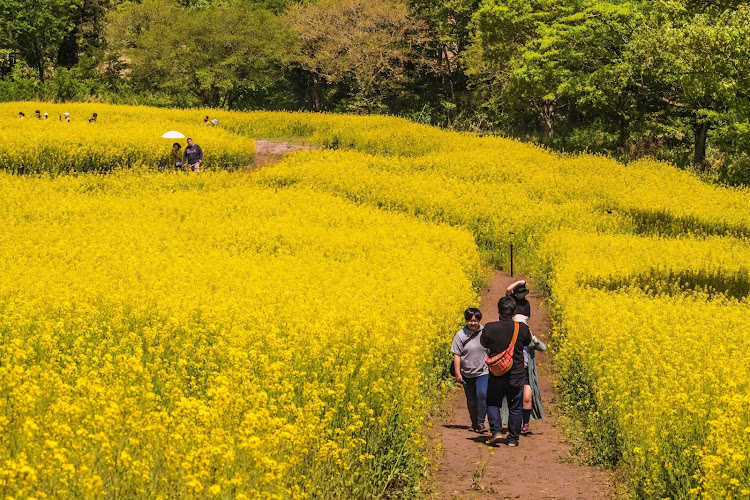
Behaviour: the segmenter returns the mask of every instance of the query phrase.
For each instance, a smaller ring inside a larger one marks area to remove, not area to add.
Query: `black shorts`
[[[530,385],[530,381],[528,365],[525,369],[525,373],[524,384],[526,385]]]

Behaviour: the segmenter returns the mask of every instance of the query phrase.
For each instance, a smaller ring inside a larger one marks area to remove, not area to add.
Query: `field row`
[[[19,498],[117,497],[122,498],[354,498],[362,491],[375,498],[416,491],[425,465],[421,432],[426,411],[439,388],[440,357],[466,303],[476,303],[476,285],[481,279],[480,258],[468,232],[361,207],[304,188],[276,191],[258,186],[246,174],[206,173],[199,176],[153,174],[40,178],[0,175],[0,347],[0,496]]]
[[[750,316],[746,298],[750,290],[748,229],[750,193],[713,187],[663,164],[643,162],[625,167],[606,159],[588,156],[567,158],[501,139],[487,139],[487,148],[457,135],[451,144],[457,151],[416,157],[376,155],[359,152],[320,152],[292,157],[277,167],[256,174],[269,187],[303,186],[376,207],[469,229],[488,261],[507,266],[507,243],[514,240],[520,252],[520,268],[532,274],[552,299],[555,327],[553,342],[560,389],[566,407],[601,462],[621,468],[638,498],[733,498],[750,495],[750,360]]]
[[[0,177],[0,260],[10,264],[0,270],[0,375],[11,381],[0,395],[1,450],[0,495],[111,496],[118,490],[125,496],[373,497],[414,496],[425,464],[421,423],[439,386],[448,342],[464,307],[475,304],[481,262],[507,266],[507,243],[515,242],[520,266],[550,296],[555,329],[552,343],[563,404],[600,462],[618,467],[640,498],[736,498],[750,495],[750,316],[748,307],[750,246],[750,192],[713,186],[661,163],[643,161],[625,166],[601,157],[559,155],[513,141],[440,131],[393,118],[279,113],[210,113],[220,124],[205,131],[238,166],[252,138],[296,139],[321,144],[328,149],[288,157],[281,164],[253,173],[210,172],[196,176],[138,172],[48,179],[7,175]],[[103,151],[108,139],[138,122],[158,121],[159,130],[198,122],[204,112],[97,106],[104,127],[108,113],[118,126],[86,143]],[[43,127],[71,124],[35,122],[29,127],[29,151],[47,140],[64,149]],[[156,167],[167,150],[158,138],[142,165]],[[25,157],[24,143],[9,149],[6,165]],[[24,171],[56,171],[41,159]],[[0,131],[29,121],[7,118]],[[128,164],[117,147],[111,163]]]

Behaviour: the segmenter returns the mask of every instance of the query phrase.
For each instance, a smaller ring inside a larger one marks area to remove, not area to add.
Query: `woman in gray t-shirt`
[[[464,314],[466,325],[456,333],[451,348],[451,352],[454,356],[455,377],[457,382],[462,384],[465,391],[472,430],[481,433],[486,431],[484,423],[486,418],[487,406],[486,402],[489,373],[485,360],[487,351],[480,343],[480,336],[483,328],[480,323],[483,314],[476,308],[468,308]]]

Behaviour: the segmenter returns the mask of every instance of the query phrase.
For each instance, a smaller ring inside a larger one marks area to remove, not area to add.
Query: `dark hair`
[[[470,321],[472,317],[476,317],[477,321],[479,321],[482,319],[482,315],[481,311],[477,308],[476,308],[470,307],[472,308],[467,308],[464,313],[464,317],[466,321]]]
[[[176,146],[180,147],[181,149],[181,147],[180,143],[176,142],[173,144],[173,147]]]
[[[512,317],[516,309],[516,301],[513,297],[507,296],[503,296],[498,302],[498,311],[501,318],[508,318]]]
[[[520,299],[515,299],[517,304],[515,310],[514,314],[518,314],[530,317],[531,310],[529,301],[524,298]]]
[[[189,137],[185,140],[189,141],[193,139],[192,138]]]

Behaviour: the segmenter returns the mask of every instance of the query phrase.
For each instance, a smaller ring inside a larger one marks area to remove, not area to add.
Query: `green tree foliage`
[[[111,16],[107,34],[110,50],[119,56],[116,61],[118,70],[131,84],[135,91],[167,95],[171,100],[187,104],[232,108],[247,105],[251,96],[260,94],[280,80],[283,56],[291,50],[291,38],[277,17],[268,11],[245,4],[221,4],[209,9],[184,9],[171,0],[147,0],[142,3],[125,3]]]
[[[744,108],[750,93],[747,76],[750,47],[747,42],[748,28],[748,7],[742,4],[736,8],[730,3],[701,4],[679,0],[657,5],[639,31],[637,41],[633,46],[634,59],[644,77],[642,88],[647,99],[666,103],[660,121],[676,123],[689,131],[693,140],[692,163],[702,171],[707,167],[706,146],[710,130],[724,127],[737,119],[736,112]]]
[[[736,111],[742,109],[749,93],[744,78],[748,56],[746,6],[725,2],[706,3],[681,0],[659,2],[572,0],[485,0],[476,12],[474,42],[465,55],[476,93],[478,108],[493,117],[493,122],[514,135],[527,135],[564,149],[612,152],[626,158],[652,154],[701,169],[707,168],[706,147],[710,128],[727,127],[727,121],[737,122]]]
[[[449,125],[463,118],[468,118],[472,111],[469,104],[467,88],[468,82],[465,65],[461,56],[471,43],[471,25],[473,16],[479,4],[479,0],[411,0],[410,5],[418,17],[424,21],[427,28],[427,42],[424,47],[426,60],[430,63],[431,72],[422,74],[415,84],[423,95],[424,107],[430,107],[432,121]]]
[[[426,42],[425,25],[414,16],[406,4],[393,0],[378,2],[367,0],[325,0],[316,3],[292,9],[287,16],[287,22],[297,35],[297,48],[293,57],[293,62],[310,75],[314,109],[322,110],[321,97],[324,85],[347,85],[353,98],[350,109],[370,112],[388,109],[388,104],[396,100],[399,92],[410,82],[410,70],[416,67],[425,67],[425,62],[420,57],[420,49]]]
[[[65,38],[75,27],[75,16],[82,5],[81,0],[0,0],[0,26],[4,36],[0,37],[4,49],[11,49],[17,52],[28,64],[36,70],[41,81],[45,81],[47,66],[54,60],[62,42]]]
[[[750,77],[750,4],[739,0],[129,0],[0,0],[0,99],[83,99],[92,96],[122,102],[190,106],[203,105],[236,109],[281,108],[400,114],[445,126],[506,134],[537,141],[561,150],[602,152],[627,160],[648,155],[693,168],[727,183],[750,183]]]

